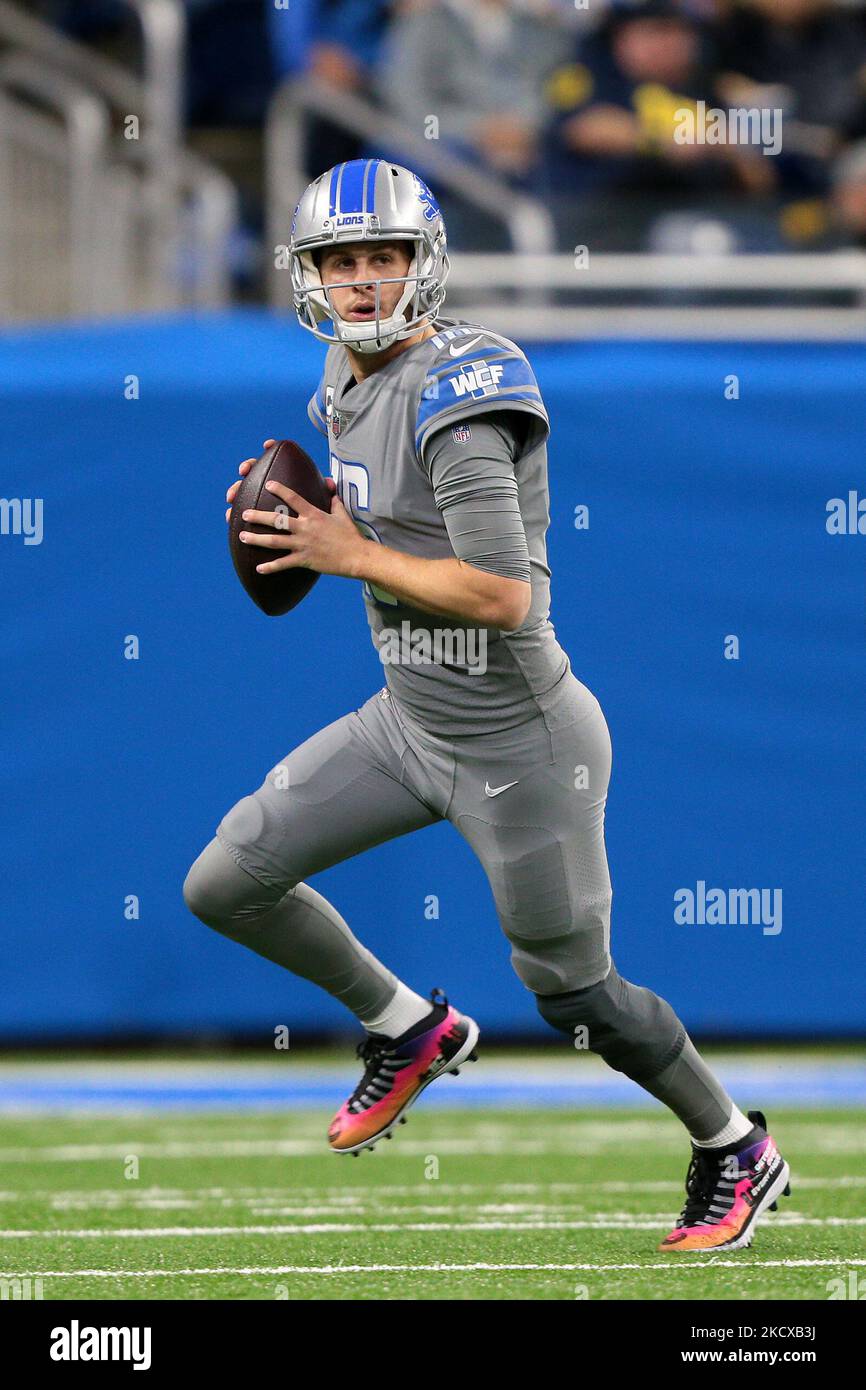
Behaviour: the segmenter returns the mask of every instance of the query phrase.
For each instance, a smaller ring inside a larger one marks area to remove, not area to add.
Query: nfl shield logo
[[[341,430],[341,418],[337,411],[332,411],[331,424],[332,432],[335,438],[339,437]]]
[[[457,442],[465,442],[471,439],[471,430],[468,424],[461,424],[452,428],[452,437]]]

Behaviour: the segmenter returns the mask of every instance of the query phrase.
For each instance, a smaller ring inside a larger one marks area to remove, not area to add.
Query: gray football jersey
[[[368,620],[389,688],[403,710],[423,728],[448,739],[511,728],[539,714],[538,697],[547,693],[571,667],[549,620],[550,590],[545,538],[549,523],[546,441],[550,424],[533,372],[521,348],[502,336],[461,320],[439,318],[435,335],[409,348],[360,383],[356,383],[343,345],[329,347],[321,382],[307,409],[311,420],[328,439],[330,468],[343,502],[364,535],[399,551],[431,559],[454,556],[444,517],[437,506],[425,451],[433,435],[445,428],[471,452],[472,418],[494,412],[519,412],[520,444],[514,467],[530,563],[531,607],[523,624],[513,632],[478,626],[452,617],[429,614],[368,583],[363,584]]]

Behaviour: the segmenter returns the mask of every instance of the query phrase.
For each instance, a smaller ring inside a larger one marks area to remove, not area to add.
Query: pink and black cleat
[[[761,1132],[743,1148],[724,1154],[702,1150],[694,1145],[686,1180],[687,1199],[676,1225],[659,1246],[659,1250],[685,1252],[745,1249],[751,1244],[756,1224],[764,1212],[776,1210],[778,1197],[790,1195],[789,1166],[781,1157],[772,1138],[766,1131],[766,1119],[761,1111],[749,1111],[747,1117]]]
[[[363,1148],[372,1148],[382,1137],[389,1137],[398,1123],[405,1123],[404,1115],[426,1086],[446,1072],[457,1074],[462,1062],[477,1060],[476,1046],[480,1030],[474,1020],[457,1012],[440,990],[434,989],[431,994],[432,1012],[396,1039],[371,1033],[357,1048],[357,1054],[367,1065],[358,1087],[336,1114],[328,1131],[329,1144],[334,1153],[358,1155]]]

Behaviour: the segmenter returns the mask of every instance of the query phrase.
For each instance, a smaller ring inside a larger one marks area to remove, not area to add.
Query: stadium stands
[[[788,334],[801,331],[803,306],[825,311],[825,332],[860,332],[863,276],[858,255],[866,240],[866,15],[861,5],[822,0],[617,0],[593,6],[557,0],[291,0],[102,0],[82,7],[65,0],[0,1],[0,178],[5,234],[0,241],[0,313],[20,319],[262,299],[286,305],[286,292],[272,265],[302,183],[340,159],[373,153],[411,164],[437,188],[454,250],[495,255],[498,284],[539,280],[524,264],[508,270],[507,256],[561,254],[550,294],[518,294],[524,326],[552,307],[698,309],[681,317],[686,332],[710,301],[729,311],[737,293],[747,309],[792,308]],[[660,257],[692,259],[694,292],[680,281],[659,293]],[[566,259],[583,247],[602,277],[575,277],[569,295]],[[725,289],[709,300],[697,264]],[[141,138],[130,139],[125,119],[139,116]],[[798,266],[806,252],[812,263],[798,292]],[[590,279],[607,297],[582,300]]]

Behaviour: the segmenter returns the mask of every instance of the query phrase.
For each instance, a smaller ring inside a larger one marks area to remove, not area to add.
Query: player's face
[[[322,256],[320,271],[324,286],[343,283],[346,287],[330,291],[329,298],[336,313],[347,322],[370,322],[375,316],[376,292],[375,281],[406,275],[411,263],[411,253],[399,242],[383,243],[377,245],[368,243],[348,243],[338,248],[328,249]],[[383,283],[380,290],[380,319],[388,318],[393,312],[405,288],[404,283]]]

